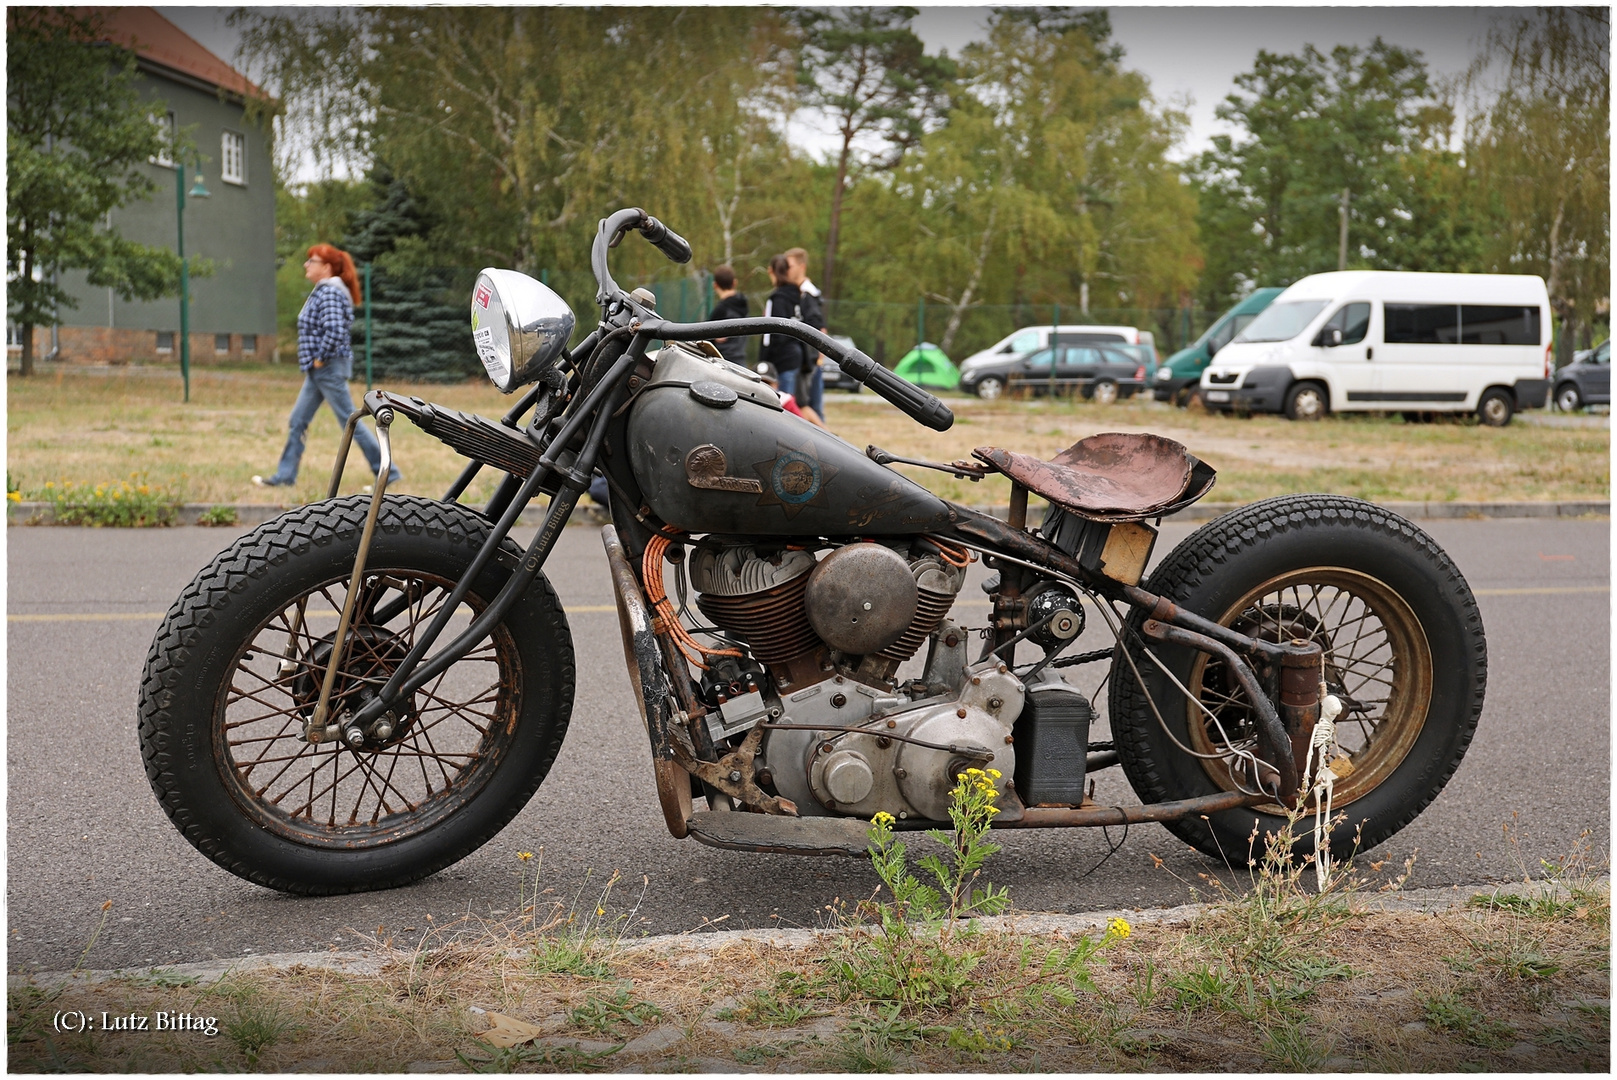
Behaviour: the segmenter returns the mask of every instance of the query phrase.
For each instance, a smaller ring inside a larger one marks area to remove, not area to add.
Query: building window
[[[159,353],[172,353],[174,350],[176,333],[172,331],[158,331],[156,334],[156,351]]]
[[[215,334],[214,350],[217,355],[228,355],[230,351],[230,334]]]
[[[257,334],[243,334],[241,337],[241,349],[244,354],[255,354],[257,349]]]
[[[245,140],[243,134],[226,130],[222,136],[221,159],[221,177],[226,182],[242,185],[246,185],[245,152]]]
[[[150,159],[151,163],[163,167],[173,167],[172,148],[175,136],[175,114],[171,111],[159,114],[148,114],[148,118],[158,128],[162,147],[157,156]]]
[[[22,344],[22,338],[20,328],[17,324],[9,322],[6,325],[6,343],[7,347],[11,347],[20,348]]]

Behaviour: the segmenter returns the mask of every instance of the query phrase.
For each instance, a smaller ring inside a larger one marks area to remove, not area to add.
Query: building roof
[[[150,7],[82,7],[84,13],[94,12],[104,17],[108,39],[132,50],[139,59],[165,72],[190,77],[181,81],[198,81],[241,97],[270,98],[267,94],[243,75]]]

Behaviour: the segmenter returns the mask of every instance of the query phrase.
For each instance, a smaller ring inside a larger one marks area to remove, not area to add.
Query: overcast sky
[[[1522,9],[1496,7],[1158,7],[1120,5],[1110,7],[1115,40],[1125,49],[1124,65],[1145,74],[1158,101],[1173,103],[1189,112],[1191,123],[1187,139],[1173,156],[1183,159],[1207,147],[1212,136],[1228,129],[1213,117],[1216,105],[1234,89],[1234,76],[1250,69],[1260,49],[1290,54],[1311,43],[1325,52],[1337,44],[1367,45],[1376,37],[1422,52],[1434,77],[1462,74],[1480,50],[1491,21]],[[984,6],[924,6],[913,26],[931,50],[947,49],[954,56],[968,42],[980,36],[988,8]],[[226,61],[233,61],[238,35],[224,24],[229,7],[161,7],[156,9]],[[809,117],[800,117],[790,130],[792,139],[814,151],[830,145]]]

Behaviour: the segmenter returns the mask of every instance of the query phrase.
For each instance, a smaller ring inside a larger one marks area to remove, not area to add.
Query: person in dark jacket
[[[806,349],[797,339],[777,334],[762,335],[761,359],[773,366],[777,373],[779,390],[788,394],[794,394],[800,370],[804,363]],[[784,255],[777,255],[770,261],[769,272],[775,287],[765,303],[764,317],[801,319],[801,292],[791,281],[790,263]]]
[[[807,251],[799,247],[790,249],[785,253],[790,269],[789,280],[798,287],[801,295],[800,318],[810,326],[823,332],[827,331],[824,304],[820,291],[807,275]],[[805,357],[798,383],[798,395],[801,404],[809,405],[823,416],[823,356],[814,349],[804,346]]]
[[[750,312],[747,297],[738,291],[734,269],[727,265],[721,265],[713,271],[713,285],[717,300],[708,318],[710,322],[746,318]],[[742,337],[723,337],[714,339],[714,343],[724,357],[734,363],[745,365],[745,351],[746,339]]]

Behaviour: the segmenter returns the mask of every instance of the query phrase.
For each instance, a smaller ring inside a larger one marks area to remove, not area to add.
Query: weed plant
[[[54,524],[105,527],[167,526],[173,524],[183,501],[179,490],[150,483],[137,471],[126,480],[94,484],[79,483],[69,480],[47,482],[36,494],[38,499],[51,507]]]

